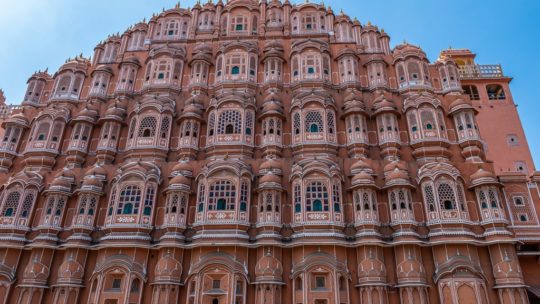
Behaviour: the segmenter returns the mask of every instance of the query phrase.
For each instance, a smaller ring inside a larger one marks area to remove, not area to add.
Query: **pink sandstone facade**
[[[68,303],[101,304],[136,303],[242,304],[535,303],[540,293],[540,225],[536,208],[540,205],[539,182],[509,87],[510,80],[498,66],[477,65],[470,50],[443,50],[436,62],[429,62],[421,48],[403,43],[391,49],[388,34],[369,23],[363,24],[320,4],[291,4],[287,1],[222,0],[186,9],[175,6],[99,43],[91,60],[81,56],[68,60],[56,73],[38,72],[30,77],[24,101],[1,123],[4,129],[0,149],[0,303]]]

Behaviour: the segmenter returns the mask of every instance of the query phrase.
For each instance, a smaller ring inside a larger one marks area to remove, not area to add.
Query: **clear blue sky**
[[[330,1],[326,0],[326,4],[331,6],[336,14],[342,9],[352,17],[356,17],[363,23],[370,21],[382,28],[391,36],[391,46],[405,41],[422,46],[431,61],[435,60],[440,50],[451,46],[455,48],[469,48],[478,54],[477,62],[485,64],[503,64],[504,73],[514,78],[511,87],[536,164],[540,164],[540,107],[536,104],[539,94],[535,94],[540,87],[540,51],[540,1],[534,0],[445,0],[338,0]],[[4,89],[9,103],[19,104],[25,92],[27,79],[35,70],[48,68],[53,72],[69,57],[82,53],[86,56],[92,55],[94,46],[109,34],[125,31],[127,27],[166,8],[172,8],[177,1],[155,0],[0,0],[0,88]],[[192,6],[196,1],[181,1],[182,7]]]

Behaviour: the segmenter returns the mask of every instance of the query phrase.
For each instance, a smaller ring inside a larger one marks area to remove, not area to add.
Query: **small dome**
[[[169,183],[171,185],[182,185],[191,186],[191,182],[188,178],[184,176],[179,174],[172,178]]]
[[[274,159],[268,159],[260,165],[259,170],[272,170],[276,169],[281,170],[282,168],[282,164]]]
[[[386,178],[386,181],[400,180],[404,179],[408,179],[408,174],[404,171],[398,170],[396,169],[388,174]]]
[[[160,281],[161,280],[177,280],[181,277],[182,273],[182,267],[180,263],[169,254],[164,255],[158,262],[156,266],[155,271],[156,280]]]
[[[449,109],[449,114],[451,114],[460,110],[465,109],[474,109],[470,102],[468,102],[460,98],[458,98],[451,103]]]
[[[382,96],[376,100],[373,107],[374,107],[375,112],[390,111],[397,111],[397,108],[393,101],[388,100],[385,96]]]
[[[494,174],[490,171],[479,168],[477,171],[470,176],[471,182],[471,187],[474,187],[482,185],[491,184],[498,184],[498,182]]]
[[[83,279],[84,271],[83,266],[82,268],[81,264],[71,258],[69,258],[69,259],[63,262],[60,267],[58,271],[58,276],[60,281],[64,281],[73,280],[80,281]]]
[[[266,253],[257,263],[255,269],[256,281],[263,281],[267,280],[274,281],[282,281],[283,269],[281,262],[274,257],[270,253]]]
[[[191,164],[189,162],[183,161],[179,161],[172,169],[172,173],[175,174],[181,174],[185,176],[192,176],[193,172],[193,168]]]
[[[260,178],[260,184],[269,183],[274,183],[281,184],[281,179],[278,175],[270,173],[266,174]]]
[[[393,161],[384,166],[384,172],[389,172],[393,171],[397,168],[398,170],[405,171],[407,170],[407,167],[405,163],[403,162],[397,161]]]
[[[51,189],[52,188],[54,187],[65,188],[71,188],[71,184],[68,179],[61,176],[60,177],[56,177],[50,184]]]
[[[358,275],[361,280],[369,280],[371,283],[375,280],[381,282],[386,282],[386,268],[385,264],[381,261],[377,259],[373,258],[365,258],[358,266]]]
[[[41,281],[46,282],[49,276],[49,268],[45,265],[36,259],[34,259],[34,260],[28,263],[25,269],[24,275],[24,279],[28,279],[34,281]]]
[[[494,178],[494,175],[489,171],[485,170],[481,168],[479,168],[475,173],[470,176],[472,181],[473,180],[484,178]]]
[[[372,171],[372,167],[363,159],[358,159],[351,167],[351,171],[354,175],[356,172],[365,171]]]
[[[373,176],[372,176],[366,172],[361,172],[352,177],[352,182],[351,182],[353,186],[358,186],[362,185],[371,186],[375,186],[375,184]]]
[[[87,171],[86,170],[85,176],[92,176],[92,175],[104,178],[107,176],[107,172],[104,167],[97,165],[95,165]]]
[[[406,44],[401,44],[396,46],[393,51],[394,58],[395,57],[404,57],[409,54],[412,54],[417,56],[421,58],[425,58],[426,56],[425,52],[419,47],[408,43],[404,43]]]
[[[103,185],[101,179],[94,175],[92,175],[84,178],[82,186],[83,187],[101,188]]]

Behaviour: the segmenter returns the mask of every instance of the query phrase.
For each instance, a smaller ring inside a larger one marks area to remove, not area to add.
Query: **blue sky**
[[[491,0],[487,1],[459,0],[446,1],[438,0],[326,0],[326,4],[331,6],[336,14],[342,9],[352,17],[356,17],[363,23],[370,21],[382,28],[391,36],[391,46],[405,41],[419,45],[425,50],[431,61],[435,60],[440,50],[451,46],[455,48],[469,48],[478,54],[477,62],[483,64],[502,64],[505,74],[514,78],[511,87],[536,164],[540,164],[540,107],[536,105],[538,94],[534,94],[540,85],[538,74],[540,70],[539,50],[540,44],[540,0]],[[28,78],[35,70],[48,68],[53,72],[69,57],[82,53],[86,56],[92,55],[94,46],[109,34],[125,31],[127,27],[166,8],[172,8],[178,1],[158,0],[0,0],[0,86],[5,92],[9,103],[18,104],[24,95]],[[192,6],[196,1],[181,1],[182,7]]]

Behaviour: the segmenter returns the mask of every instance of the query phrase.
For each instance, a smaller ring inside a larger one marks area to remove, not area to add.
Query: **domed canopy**
[[[56,176],[51,183],[50,183],[48,192],[60,192],[68,194],[71,193],[71,187],[74,183],[75,179],[75,175],[74,174],[71,170],[65,169],[61,172],[61,173]]]
[[[274,257],[268,251],[257,263],[255,268],[256,282],[282,282],[283,268],[281,262]]]
[[[366,107],[361,95],[356,89],[352,89],[348,91],[348,93],[344,99],[344,104],[343,108],[345,113],[344,112],[345,115],[353,113],[365,113],[366,111]]]
[[[280,184],[281,182],[281,178],[277,175],[272,173],[268,173],[260,178],[260,182],[261,184],[266,183],[273,183]]]
[[[96,164],[96,165],[90,168],[89,170],[85,172],[85,176],[96,176],[100,178],[101,179],[106,179],[107,173],[107,172],[104,167],[101,166]]]
[[[359,187],[361,186],[376,187],[376,185],[373,176],[369,174],[366,172],[361,172],[353,176],[351,183],[353,188]]]
[[[470,102],[464,100],[460,98],[458,98],[451,103],[449,107],[449,113],[447,114],[453,114],[462,110],[469,109],[473,109],[471,110],[476,111]]]
[[[126,114],[126,110],[124,105],[121,103],[115,102],[113,105],[109,106],[109,107],[106,111],[104,116],[99,119],[99,122],[112,121],[116,121],[122,123],[124,123],[124,119]]]
[[[158,262],[155,269],[155,278],[156,282],[179,282],[183,271],[181,264],[169,254],[164,255]]]
[[[471,182],[470,188],[472,188],[484,185],[495,184],[499,184],[499,183],[494,174],[491,172],[480,167],[477,171],[470,176]]]
[[[29,122],[27,118],[25,116],[22,111],[18,113],[13,115],[2,122],[1,125],[4,130],[8,125],[12,124],[20,126],[24,128],[28,128],[29,126]]]
[[[64,261],[61,265],[58,271],[58,283],[67,283],[71,282],[76,284],[82,282],[84,274],[84,270],[80,263],[70,257],[69,259]]]
[[[390,172],[395,170],[397,168],[398,170],[402,170],[406,171],[407,169],[407,167],[405,163],[403,162],[397,161],[393,161],[385,165],[383,170],[386,172]]]
[[[279,162],[274,159],[270,158],[265,161],[260,165],[259,169],[259,173],[261,174],[265,174],[270,171],[277,175],[281,174],[282,170],[282,166],[280,162]]]
[[[351,172],[352,174],[356,174],[362,172],[372,173],[374,171],[373,170],[370,164],[367,163],[365,159],[358,159],[351,167]]]
[[[423,59],[427,58],[425,53],[420,47],[407,43],[404,44],[401,44],[396,46],[393,51],[393,54],[396,59],[403,59],[408,56],[415,56]]]
[[[103,184],[102,180],[96,176],[94,175],[90,175],[92,176],[88,176],[83,179],[83,183],[81,187],[81,188],[100,189],[102,188]]]
[[[171,185],[169,186],[176,185],[181,186],[185,186],[189,187],[191,186],[191,182],[189,179],[182,175],[177,175],[171,179],[169,184]]]
[[[98,115],[97,111],[90,109],[86,107],[78,113],[74,118],[72,121],[75,122],[90,122],[88,123],[94,124]]]
[[[374,111],[374,114],[379,114],[385,112],[393,112],[397,114],[400,114],[398,113],[396,104],[392,101],[388,99],[383,95],[381,95],[375,99],[373,107]]]
[[[192,177],[193,175],[193,168],[191,164],[189,162],[185,161],[180,161],[173,167],[171,172],[173,176],[180,174],[186,177]]]

